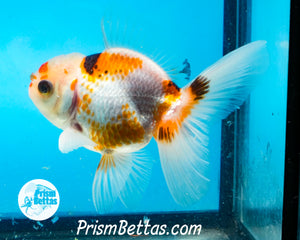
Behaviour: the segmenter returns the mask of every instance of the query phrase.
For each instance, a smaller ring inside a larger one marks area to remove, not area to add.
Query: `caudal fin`
[[[244,46],[228,54],[203,72],[187,86],[180,91],[181,95],[173,104],[170,110],[162,116],[162,120],[159,124],[155,137],[157,139],[162,167],[168,187],[175,201],[182,205],[189,205],[199,200],[205,191],[208,181],[205,173],[208,166],[209,159],[208,148],[208,122],[217,119],[222,119],[241,105],[256,84],[256,80],[250,76],[263,72],[268,64],[268,57],[265,41],[257,41]]]
[[[187,88],[191,87],[204,78],[209,82],[209,88],[203,99],[196,108],[198,110],[196,115],[200,114],[201,119],[213,119],[211,118],[224,119],[230,113],[239,107],[245,100],[251,91],[257,84],[257,78],[252,77],[266,70],[269,64],[269,59],[267,50],[266,41],[255,41],[237,49],[226,55],[214,64],[202,72]]]

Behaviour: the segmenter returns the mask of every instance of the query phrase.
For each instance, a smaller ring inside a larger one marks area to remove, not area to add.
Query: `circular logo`
[[[23,186],[19,193],[18,197],[18,201],[19,207],[23,214],[27,217],[33,220],[40,221],[45,220],[49,218],[54,215],[58,208],[60,200],[58,192],[54,185],[49,182],[45,180],[40,179],[36,179],[28,182]]]

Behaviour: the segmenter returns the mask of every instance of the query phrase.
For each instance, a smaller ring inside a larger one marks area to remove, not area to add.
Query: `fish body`
[[[94,149],[102,153],[111,152],[115,151],[124,153],[137,151],[147,145],[154,133],[159,119],[160,105],[165,102],[165,97],[164,84],[171,82],[165,72],[156,64],[145,56],[127,49],[113,48],[98,54],[93,55],[84,58],[81,65],[81,77],[76,88],[79,100],[76,117],[77,121],[84,131],[86,136],[93,140],[96,144]]]
[[[63,131],[59,139],[59,149],[65,153],[81,147],[98,152],[102,155],[93,183],[93,198],[96,209],[101,213],[108,212],[118,197],[127,206],[134,206],[141,197],[150,180],[152,164],[151,155],[140,153],[153,137],[157,141],[162,168],[171,194],[176,202],[182,205],[189,205],[199,200],[209,180],[205,176],[205,170],[208,165],[208,122],[225,118],[228,114],[241,105],[255,84],[250,75],[260,72],[261,66],[267,62],[266,43],[262,40],[247,45],[229,54],[207,69],[183,88],[179,88],[159,65],[147,57],[137,52],[123,48],[109,48],[101,53],[88,56],[76,53],[56,57],[43,64],[37,72],[31,75],[31,82],[28,94],[44,116]]]

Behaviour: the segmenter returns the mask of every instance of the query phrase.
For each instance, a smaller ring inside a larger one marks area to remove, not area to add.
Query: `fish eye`
[[[51,82],[47,80],[43,80],[39,82],[38,87],[39,92],[44,95],[47,94],[48,94],[52,93],[53,89],[53,86]]]

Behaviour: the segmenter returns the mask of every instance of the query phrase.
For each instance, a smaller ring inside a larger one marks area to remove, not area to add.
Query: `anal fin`
[[[136,207],[141,200],[148,185],[151,177],[152,168],[153,164],[153,160],[150,155],[150,153],[144,150],[138,152],[132,153],[132,170],[127,180],[125,185],[122,190],[120,195],[120,199],[125,206],[132,209]]]
[[[108,154],[104,154],[101,159],[94,178],[93,189],[93,201],[97,211],[100,213],[105,213],[109,212],[118,198],[119,198],[126,207],[134,207],[136,203],[138,203],[141,198],[142,194],[148,185],[152,166],[152,162],[145,154],[144,156],[140,153],[123,153],[113,152]]]

